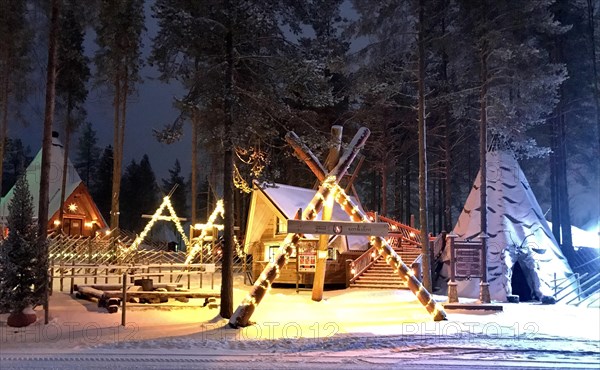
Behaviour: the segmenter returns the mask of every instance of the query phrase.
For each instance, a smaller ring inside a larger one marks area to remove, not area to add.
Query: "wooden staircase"
[[[407,289],[406,283],[385,261],[381,256],[377,256],[375,262],[357,277],[355,281],[350,284],[350,287],[367,288],[392,289]],[[420,256],[421,250],[415,247],[405,245],[401,247],[393,247],[396,252],[409,267],[410,267],[414,260]]]

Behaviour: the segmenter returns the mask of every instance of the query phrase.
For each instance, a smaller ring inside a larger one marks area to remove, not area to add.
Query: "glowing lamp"
[[[92,228],[93,226],[93,222],[85,222],[85,227],[88,228]]]
[[[54,220],[53,224],[56,226],[60,225],[61,224],[60,220],[56,219],[58,220]]]
[[[77,204],[73,203],[72,203],[68,205],[68,210],[71,212],[75,212],[79,209],[78,208]]]

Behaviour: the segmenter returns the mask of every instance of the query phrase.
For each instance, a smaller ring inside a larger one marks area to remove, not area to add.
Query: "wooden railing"
[[[375,246],[372,246],[360,256],[350,263],[351,274],[353,275],[349,280],[350,283],[354,283],[357,278],[367,269],[377,261],[380,257]]]
[[[50,266],[50,286],[52,292],[52,284],[55,279],[59,281],[59,289],[62,293],[65,281],[70,284],[70,293],[74,293],[75,281],[77,278],[84,284],[97,284],[102,282],[107,285],[110,282],[121,284],[121,278],[123,273],[134,274],[141,277],[156,277],[158,283],[162,283],[162,279],[168,280],[168,283],[174,283],[176,276],[182,275],[187,276],[187,285],[190,290],[190,275],[200,275],[199,285],[202,289],[202,275],[206,274],[210,276],[211,289],[214,289],[214,282],[215,264],[183,264],[165,263],[138,265],[97,265],[77,264],[71,263],[69,264],[55,264]]]
[[[403,242],[407,243],[416,247],[421,247],[421,237],[420,230],[414,228],[399,222],[387,217],[378,215],[377,217],[379,222],[387,222],[390,226],[390,232],[388,235],[387,239],[394,238],[400,239],[402,243]],[[367,215],[371,218],[375,219],[375,214],[372,212],[368,212]]]
[[[133,241],[130,234],[120,234],[111,241],[111,236],[103,235],[92,237],[70,236],[55,233],[48,236],[49,250],[49,260],[56,265],[62,264],[95,265],[107,265],[116,263],[123,264],[158,264],[172,263],[177,264],[186,262],[187,253],[183,251],[172,252],[161,249],[148,249],[138,248],[124,252],[119,248],[115,248],[115,243],[121,246],[129,246]],[[216,243],[209,249],[202,249],[202,259],[199,254],[195,260],[216,264],[218,271],[221,267],[222,255],[221,251],[222,247],[220,243]],[[236,273],[248,271],[245,266],[246,256],[236,248],[233,258],[233,268]],[[151,242],[150,246],[155,246],[160,244]]]

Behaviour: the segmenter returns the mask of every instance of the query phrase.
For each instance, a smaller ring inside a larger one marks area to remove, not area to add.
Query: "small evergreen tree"
[[[101,151],[97,144],[99,143],[96,134],[96,132],[88,121],[82,128],[77,147],[75,161],[74,165],[81,177],[83,182],[91,189],[94,184],[95,176],[99,166],[99,162]]]
[[[33,199],[29,191],[27,179],[23,176],[16,182],[14,196],[8,206],[9,215],[8,220],[9,235],[2,247],[1,260],[0,297],[0,310],[10,312],[20,312],[29,305],[34,306],[42,303],[44,298],[44,292],[42,288],[46,277],[44,272],[43,265],[42,251],[39,249],[37,241],[36,224],[33,220]]]

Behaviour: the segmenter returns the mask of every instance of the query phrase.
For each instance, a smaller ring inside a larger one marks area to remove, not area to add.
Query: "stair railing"
[[[377,215],[379,221],[388,223],[390,226],[390,233],[388,234],[388,238],[398,238],[407,243],[413,246],[420,247],[421,245],[421,237],[420,230],[414,228],[407,225],[401,223],[385,216]],[[374,217],[375,214],[371,212],[367,212],[369,217]]]
[[[350,271],[353,276],[349,279],[350,283],[354,283],[359,276],[365,271],[375,263],[380,257],[375,246],[372,246],[360,256],[350,263]]]

